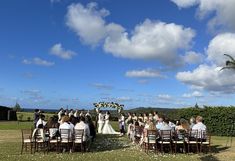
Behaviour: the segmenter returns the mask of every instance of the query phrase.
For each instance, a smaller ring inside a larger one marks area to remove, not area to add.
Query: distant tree
[[[19,103],[16,102],[15,107],[14,105],[13,110],[17,111],[17,112],[21,111],[21,105],[20,107]]]
[[[227,60],[225,64],[225,65],[227,65],[220,70],[229,69],[234,69],[235,71],[235,60],[231,55],[225,54],[223,55],[227,56],[230,60]]]

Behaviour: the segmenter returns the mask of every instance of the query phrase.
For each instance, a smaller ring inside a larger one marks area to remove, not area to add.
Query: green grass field
[[[111,135],[98,135],[96,141],[91,147],[91,152],[83,153],[79,152],[68,154],[70,153],[57,154],[54,152],[50,152],[44,155],[43,152],[38,152],[32,155],[29,153],[25,153],[22,155],[20,155],[21,145],[21,134],[20,129],[25,128],[31,128],[33,122],[20,122],[15,121],[11,122],[0,122],[0,161],[14,161],[18,160],[22,161],[35,160],[51,161],[64,160],[71,160],[94,161],[110,161],[108,160],[117,161],[135,161],[142,160],[151,161],[155,160],[168,161],[200,161],[198,160],[207,161],[220,161],[218,160],[226,161],[230,161],[235,160],[235,143],[233,143],[231,147],[225,147],[228,140],[228,137],[222,137],[212,136],[212,154],[157,154],[157,155],[151,152],[147,155],[140,147],[132,144],[126,137],[122,137]],[[118,126],[118,122],[111,122],[113,127],[117,130]]]

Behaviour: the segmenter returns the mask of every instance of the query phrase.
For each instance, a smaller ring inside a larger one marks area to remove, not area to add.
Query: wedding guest
[[[90,116],[91,118],[91,116],[89,109],[85,115],[85,117]]]
[[[81,117],[85,117],[84,111],[81,111],[80,116]]]
[[[159,120],[158,112],[156,110],[153,114],[153,119],[155,122],[156,124]]]
[[[140,144],[141,146],[143,142],[146,141],[147,141],[147,131],[150,130],[157,130],[156,127],[156,126],[152,120],[151,122],[150,120],[149,125],[148,127],[144,129],[142,138],[141,139]]]
[[[169,119],[167,118],[166,117],[163,121],[162,125],[159,130],[173,130],[172,127],[169,126]]]
[[[76,110],[74,114],[74,117],[78,118],[79,117],[79,113],[77,109]]]
[[[45,115],[41,114],[39,117],[39,119],[36,124],[36,128],[39,128],[39,126],[44,128],[45,127],[47,122],[45,120]]]
[[[143,115],[140,113],[138,117],[138,119],[144,120],[143,119]]]
[[[136,113],[133,113],[132,115],[132,119],[135,123],[137,120],[137,118]]]
[[[94,140],[96,137],[96,128],[93,122],[91,117],[90,116],[86,116],[87,118],[87,123],[89,127],[90,133],[91,141],[94,142]]]
[[[40,112],[39,114],[40,110],[39,109],[35,109],[34,116],[34,128],[36,128],[36,125],[39,119]]]
[[[65,109],[61,108],[58,113],[58,121],[61,121],[62,117],[63,112],[64,114],[64,110]]]
[[[62,117],[62,123],[59,127],[59,130],[63,129],[70,130],[69,134],[66,134],[71,141],[73,136],[74,130],[74,126],[71,122],[70,124],[70,120],[69,116],[66,115]],[[70,150],[71,153],[72,151],[71,146],[73,145],[69,144]],[[64,152],[67,150],[64,148],[63,151]],[[62,134],[61,137],[63,140]]]
[[[125,118],[123,113],[121,113],[119,120],[119,126],[120,132],[120,136],[123,136],[125,133]]]
[[[59,126],[60,126],[57,120],[59,119],[55,116],[51,117],[50,117],[47,123],[47,128],[49,131],[49,135],[51,139],[55,139],[56,136],[59,136]]]
[[[145,124],[148,120],[148,117],[146,113],[143,114],[143,120]]]
[[[159,120],[157,124],[156,123],[156,127],[159,131],[163,125],[163,117],[159,117]]]
[[[138,124],[143,127],[145,126],[145,123],[144,123],[142,118],[138,118],[138,121],[136,121],[140,123]]]
[[[192,128],[195,124],[195,119],[196,118],[192,117],[190,119],[190,129],[192,129]]]
[[[65,113],[66,116],[70,115],[69,114],[69,110],[67,108],[64,113]]]
[[[88,124],[85,123],[85,117],[81,116],[80,118],[80,122],[79,122],[76,124],[74,129],[76,130],[77,129],[83,129],[84,131],[83,139],[84,143],[84,148],[85,146],[84,150],[85,149],[88,147],[89,149],[89,145],[90,141],[89,143],[90,139],[90,130]]]
[[[202,130],[206,130],[206,126],[202,123],[203,119],[201,116],[197,116],[196,119],[196,123],[192,128],[192,130],[196,130],[201,131]]]
[[[180,122],[180,125],[175,127],[177,128],[174,130],[178,131],[183,130],[186,132],[188,132],[190,128],[188,121],[183,118],[181,118],[179,122]]]
[[[70,118],[66,115],[62,117],[62,123],[59,127],[59,129],[69,129],[70,131],[69,138],[72,138],[73,130],[74,132],[74,126],[71,122],[70,124]]]
[[[73,116],[74,114],[74,112],[72,108],[69,113],[69,117]]]
[[[132,117],[132,116],[130,112],[128,112],[126,121],[125,122],[128,126],[130,122],[131,119],[133,122]]]
[[[134,123],[132,119],[127,123],[130,123],[126,126],[128,126],[127,129],[127,135],[130,139],[130,134],[133,127],[134,127]]]
[[[152,121],[153,121],[153,117],[152,113],[149,113],[148,117],[149,115],[149,120]]]

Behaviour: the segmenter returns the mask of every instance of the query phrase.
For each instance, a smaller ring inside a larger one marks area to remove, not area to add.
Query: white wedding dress
[[[107,113],[105,116],[105,122],[102,130],[102,134],[120,134],[120,133],[115,131],[109,123],[109,116]]]

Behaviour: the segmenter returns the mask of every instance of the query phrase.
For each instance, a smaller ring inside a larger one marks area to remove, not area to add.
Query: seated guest
[[[156,127],[159,131],[163,125],[163,118],[161,117],[159,117],[159,120],[157,124],[156,123]]]
[[[169,119],[167,118],[165,118],[162,123],[162,124],[159,129],[160,130],[172,130],[172,127],[169,126]]]
[[[87,117],[88,116],[92,117],[91,116],[89,109],[85,115]]]
[[[38,127],[40,126],[44,128],[46,126],[47,122],[43,120],[45,120],[45,115],[41,114],[39,117],[39,119],[36,124],[36,128],[40,128]]]
[[[93,122],[91,117],[89,116],[85,117],[87,118],[87,123],[89,127],[90,132],[90,136],[92,141],[93,142],[96,137],[96,128]]]
[[[147,131],[150,130],[157,130],[156,127],[156,126],[153,122],[152,120],[149,124],[148,128],[145,128],[143,132],[143,135],[140,142],[140,145],[145,141],[147,140]]]
[[[70,120],[69,122],[70,118],[66,115],[62,117],[62,124],[60,124],[59,129],[69,129],[70,131],[69,138],[72,138],[73,130],[74,132],[74,126],[71,122],[70,124]]]
[[[195,124],[195,119],[196,118],[192,117],[190,119],[190,129],[192,129],[192,128]]]
[[[177,132],[181,130],[183,130],[187,132],[189,131],[190,127],[188,121],[183,118],[181,118],[179,122],[180,122],[180,125],[175,127],[177,128],[175,129]]]
[[[206,126],[202,123],[203,119],[201,116],[197,116],[196,119],[196,123],[192,128],[192,130],[196,130],[201,131],[202,130],[206,130]]]
[[[80,118],[80,122],[76,124],[74,128],[75,130],[78,129],[83,129],[84,131],[83,141],[88,141],[90,138],[90,130],[88,124],[85,123],[85,117],[81,116]]]
[[[144,124],[143,119],[139,118],[138,121],[140,126],[145,127],[145,122]]]

